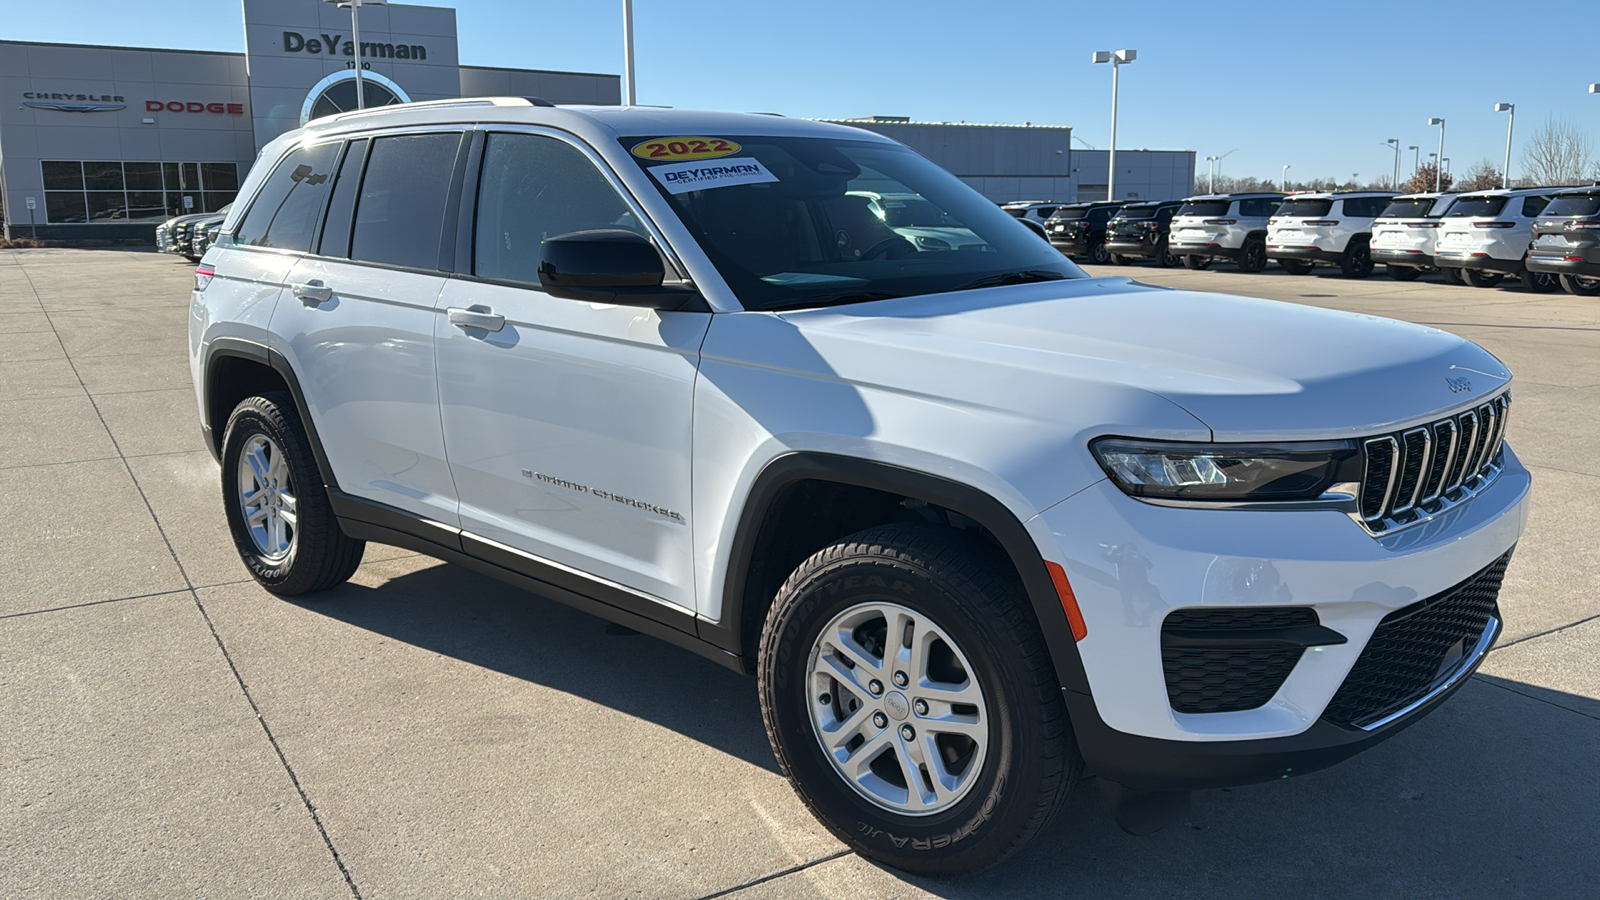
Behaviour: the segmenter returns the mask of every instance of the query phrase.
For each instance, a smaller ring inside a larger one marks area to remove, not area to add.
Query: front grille
[[[1267,608],[1179,609],[1168,615],[1162,625],[1162,659],[1170,705],[1176,711],[1188,714],[1252,710],[1267,703],[1277,692],[1306,649],[1273,639],[1291,630],[1318,626],[1315,610],[1302,607],[1271,607]]]
[[[1483,636],[1491,618],[1497,614],[1497,597],[1511,555],[1509,551],[1491,565],[1455,587],[1389,614],[1382,620],[1323,715],[1324,720],[1345,727],[1361,727],[1377,721],[1424,698],[1443,682],[1449,680]]]
[[[1365,464],[1359,500],[1360,516],[1369,530],[1378,533],[1415,522],[1465,498],[1497,473],[1511,395],[1507,392],[1465,412],[1399,433],[1370,438],[1363,442]]]

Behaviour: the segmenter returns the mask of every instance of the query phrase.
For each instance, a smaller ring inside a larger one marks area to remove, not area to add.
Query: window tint
[[[1522,210],[1522,216],[1530,218],[1539,216],[1550,202],[1550,198],[1545,196],[1529,196],[1524,199]]]
[[[1115,207],[1102,207],[1091,210],[1086,218],[1092,224],[1103,224],[1109,221],[1112,215],[1119,210]]]
[[[1247,217],[1270,217],[1276,213],[1282,201],[1278,198],[1255,198],[1241,200],[1239,206],[1239,215]]]
[[[1333,201],[1329,199],[1290,199],[1285,201],[1276,212],[1277,217],[1294,217],[1317,218],[1328,215],[1333,206]]]
[[[485,148],[475,224],[475,274],[481,277],[536,284],[543,241],[551,237],[576,231],[603,228],[623,228],[646,234],[619,194],[590,160],[576,148],[556,138],[521,134],[490,134]]]
[[[1052,219],[1065,221],[1074,220],[1080,220],[1084,218],[1089,214],[1089,207],[1061,207],[1052,215]]]
[[[1469,197],[1465,196],[1457,199],[1446,214],[1449,218],[1468,217],[1490,217],[1499,215],[1504,207],[1506,200],[1505,196],[1483,196]]]
[[[262,186],[240,225],[235,240],[237,245],[271,247],[302,251],[309,250],[317,218],[330,187],[332,166],[340,144],[336,142],[297,149],[289,154],[272,172]]]
[[[349,143],[338,172],[318,251],[322,255],[344,258],[349,255],[351,223],[357,196],[361,183],[361,173],[367,150],[368,139],[358,139]]]
[[[1592,216],[1600,212],[1600,194],[1558,195],[1544,210],[1545,215],[1553,217],[1583,217]]]
[[[1389,198],[1376,197],[1378,198],[1348,198],[1343,200],[1343,215],[1358,218],[1373,218],[1379,216],[1389,203]]]
[[[1114,218],[1128,220],[1145,219],[1152,218],[1156,213],[1158,208],[1153,206],[1128,206],[1120,209]]]
[[[1178,215],[1183,216],[1196,216],[1215,217],[1225,215],[1228,211],[1230,203],[1227,199],[1217,200],[1193,201],[1185,203],[1179,210]]]
[[[461,137],[460,133],[433,133],[378,138],[373,141],[356,209],[350,253],[352,259],[387,264],[430,269],[438,267],[448,197]]]

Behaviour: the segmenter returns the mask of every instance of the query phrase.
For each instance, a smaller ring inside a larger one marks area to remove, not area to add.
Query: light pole
[[[1287,172],[1291,166],[1287,164],[1282,166],[1281,189],[1283,193],[1288,193],[1287,186]]]
[[[623,85],[624,89],[623,106],[632,106],[636,104],[636,80],[633,32],[633,21],[632,0],[623,0],[624,32],[624,76]]]
[[[1208,178],[1209,182],[1208,187],[1208,193],[1215,193],[1215,163],[1219,157],[1215,156],[1204,157],[1208,163]]]
[[[1440,128],[1439,137],[1439,149],[1436,157],[1441,161],[1445,158],[1443,156],[1445,132],[1445,119],[1441,117],[1433,117],[1428,119],[1428,125],[1436,125]],[[1436,170],[1436,192],[1442,191],[1442,162]]]
[[[388,0],[324,0],[335,4],[340,8],[347,8],[351,10],[352,28],[352,44],[354,55],[354,66],[357,101],[357,109],[364,109],[365,104],[362,56],[362,45],[359,38],[359,11],[364,6],[386,5]]]
[[[1442,159],[1440,170],[1441,178],[1443,174],[1448,173],[1450,165],[1450,158],[1447,157]]]
[[[1511,103],[1496,103],[1493,111],[1509,113],[1507,137],[1505,155],[1505,163],[1503,171],[1502,189],[1509,189],[1509,168],[1510,164],[1515,113],[1515,105]]]
[[[1113,66],[1112,93],[1112,112],[1110,138],[1108,156],[1108,173],[1107,200],[1115,200],[1115,166],[1118,101],[1118,71],[1121,65],[1134,61],[1137,57],[1137,50],[1124,49],[1115,51],[1096,51],[1093,55],[1093,63],[1109,63]]]
[[[1420,167],[1420,151],[1418,145],[1410,145],[1406,148],[1414,151],[1414,158],[1413,175],[1415,176]]]
[[[1397,188],[1401,152],[1399,140],[1394,138],[1386,139],[1386,144],[1391,146],[1395,154],[1393,174],[1390,187],[1392,190]]]

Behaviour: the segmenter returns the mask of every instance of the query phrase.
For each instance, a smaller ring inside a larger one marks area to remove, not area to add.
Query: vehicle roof
[[[1002,208],[1009,207],[1037,206],[1042,205],[1061,205],[1061,201],[1047,200],[1021,200],[1017,201],[1008,201],[1001,204]]]
[[[715,133],[748,135],[818,137],[893,143],[890,139],[864,129],[849,126],[759,113],[744,113],[638,106],[550,105],[541,100],[518,97],[479,97],[401,104],[343,113],[315,120],[300,130],[308,135],[329,136],[381,127],[489,122],[546,125],[576,132],[602,132],[614,137]]]
[[[1419,199],[1440,199],[1453,196],[1457,196],[1457,192],[1450,192],[1421,192],[1396,195],[1392,198],[1396,200]]]
[[[1126,205],[1131,201],[1119,201],[1110,200],[1106,201],[1079,201],[1063,204],[1061,208],[1089,208],[1105,206],[1121,206]]]
[[[1559,192],[1560,189],[1546,187],[1542,188],[1492,189],[1463,192],[1459,195],[1463,198],[1470,197],[1516,197],[1550,195]]]
[[[1600,193],[1600,183],[1595,185],[1564,188],[1557,190],[1555,193],[1559,195],[1569,195],[1592,194]]]
[[[1285,199],[1337,199],[1375,197],[1392,197],[1396,196],[1393,192],[1385,191],[1348,191],[1314,192],[1309,191],[1289,194]]]
[[[1223,193],[1196,195],[1186,198],[1181,202],[1188,202],[1210,200],[1224,200],[1275,197],[1281,197],[1286,196],[1279,192],[1236,192],[1232,193]]]

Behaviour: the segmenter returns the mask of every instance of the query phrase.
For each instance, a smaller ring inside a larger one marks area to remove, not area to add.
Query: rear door
[[[453,189],[456,193],[465,135],[458,129],[382,136],[351,141],[339,166],[326,223],[317,242],[319,252],[301,259],[293,268],[273,321],[274,338],[297,371],[328,458],[342,491],[458,528],[458,502],[445,458],[435,371],[433,311],[454,253]]]
[[[463,538],[470,552],[565,583],[577,572],[600,576],[602,594],[591,581],[573,588],[649,616],[663,603],[687,612],[695,608],[690,512],[691,413],[699,350],[711,319],[710,313],[668,312],[556,298],[542,292],[537,273],[545,238],[594,228],[626,228],[659,240],[590,149],[556,133],[505,130],[485,136],[479,182],[463,198],[474,219],[470,254],[437,301],[438,384],[450,471],[459,490],[462,529],[490,543]]]

